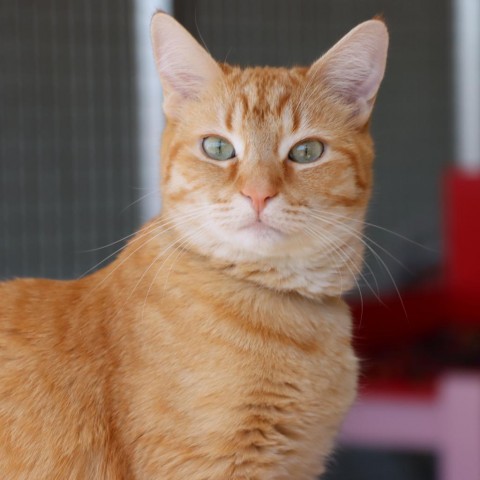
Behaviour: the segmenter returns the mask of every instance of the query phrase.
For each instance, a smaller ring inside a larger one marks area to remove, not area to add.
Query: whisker
[[[188,234],[187,234],[175,240],[157,254],[154,259],[144,271],[127,298],[126,301],[131,297],[143,279],[158,260],[180,240],[186,236],[188,236]],[[168,256],[167,259],[169,258]]]
[[[344,246],[350,249],[350,250],[362,260],[362,265],[367,268],[373,279],[375,283],[375,291],[368,281],[363,275],[361,272],[361,275],[365,283],[376,298],[377,300],[383,304],[383,302],[380,298],[380,291],[378,282],[376,277],[371,267],[368,263],[369,262],[364,262],[361,258],[361,255],[357,252],[351,246],[344,242]]]
[[[338,218],[347,219],[351,221],[361,223],[364,225],[375,228],[395,236],[423,249],[433,252],[438,252],[437,250],[426,246],[407,237],[399,233],[379,225],[363,220],[351,218],[351,217],[333,212],[314,210],[314,211],[321,214],[325,214],[337,217]]]
[[[82,250],[81,253],[88,253],[98,251],[109,247],[122,242],[136,235],[137,235],[138,232],[134,232],[124,237],[110,243],[92,249]],[[86,274],[82,274],[82,276],[84,275]]]
[[[181,254],[181,248],[196,235],[201,232],[207,229],[206,225],[202,225],[194,232],[192,232],[192,235],[185,240],[179,245],[175,249],[180,252],[177,255],[174,260],[178,260],[179,254]],[[163,285],[164,290],[165,290],[168,282],[168,279],[172,270],[173,265],[173,261],[169,269]]]
[[[94,293],[98,288],[108,280],[115,271],[119,268],[133,255],[147,244],[154,240],[159,238],[164,234],[178,226],[182,225],[189,222],[192,218],[198,214],[198,210],[193,211],[180,217],[182,221],[180,222],[169,221],[170,226],[166,229],[162,230],[151,237],[144,242],[138,247],[129,254],[129,255],[116,265],[108,275],[102,279],[100,283],[95,285],[95,287],[90,293],[90,295]],[[143,238],[144,237],[153,232],[159,229],[159,226],[150,231],[144,232]],[[208,209],[210,207],[206,206],[204,208]],[[84,301],[89,297],[87,296]]]
[[[123,213],[131,207],[139,202],[140,202],[151,195],[158,194],[160,190],[156,189],[154,190],[149,192],[143,195],[137,199],[132,202],[122,209],[120,213]]]
[[[358,238],[360,239],[359,234],[362,236],[361,241],[367,246],[366,242],[364,241],[368,241],[374,245],[382,251],[391,258],[404,269],[412,275],[413,273],[405,264],[384,247],[379,244],[368,236],[363,232],[359,233],[351,227],[346,225],[345,223],[341,223],[337,221],[330,219],[330,221],[322,216],[318,216],[312,215],[316,218],[332,225],[337,225],[347,229]],[[349,218],[348,216],[344,218]]]
[[[377,300],[381,302],[381,300],[379,297],[379,290],[378,283],[375,276],[372,271],[371,267],[363,262],[360,263],[360,267],[357,267],[355,263],[353,263],[353,259],[349,258],[345,253],[344,257],[345,261],[350,260],[355,267],[355,269],[359,268],[358,274],[365,283],[365,284],[377,299]],[[373,288],[370,283],[365,276],[362,271],[362,265],[366,265],[373,277],[375,282],[376,288],[376,292]],[[342,246],[348,248],[358,259],[362,260],[361,255],[357,252],[356,252],[354,248],[347,243],[343,242],[339,238]],[[351,271],[352,275],[355,273]],[[339,237],[334,237],[337,238]]]
[[[314,231],[313,229],[308,226],[304,225],[303,228],[314,238],[315,238],[319,239],[323,241],[327,240],[327,244],[329,239],[325,236],[323,235],[319,232]],[[335,263],[335,268],[336,272],[340,275],[341,287],[342,291],[344,289],[343,284],[343,278],[342,273],[339,267]],[[339,246],[333,245],[332,244],[333,249],[329,250],[328,253],[338,254]],[[342,258],[339,259],[342,260]]]
[[[350,267],[348,263],[348,259],[341,251],[339,246],[333,245],[334,248],[332,253],[336,253],[340,259],[344,264],[351,274],[356,286],[358,292],[360,297],[361,307],[361,319],[363,319],[364,304],[363,295],[355,274]],[[314,237],[318,238],[323,241],[327,241],[326,242],[328,246],[329,237],[320,232],[318,232],[307,226],[306,228]],[[337,271],[340,275],[341,283],[341,287],[343,291],[343,278],[341,273],[337,267]]]
[[[328,224],[335,226],[342,229],[346,231],[363,243],[375,257],[382,265],[389,277],[394,287],[400,301],[403,310],[406,318],[408,317],[405,306],[398,287],[390,270],[384,261],[380,256],[355,230],[348,226],[337,221],[333,222],[323,217],[312,215],[313,217],[323,221]],[[390,253],[374,242],[373,243],[386,252]],[[393,255],[389,254],[394,258]]]
[[[172,219],[164,220],[160,219],[149,226],[142,232],[134,233],[117,241],[112,243],[112,245],[119,242],[136,235],[136,237],[130,243],[130,245],[138,241],[143,238],[147,235],[156,230],[172,223],[176,220]],[[107,256],[99,262],[80,275],[80,279],[84,277],[91,272],[111,258],[124,249],[127,245],[124,245],[118,249]],[[209,207],[205,206],[202,206],[180,217],[181,219],[194,217],[196,215],[202,210]]]
[[[380,290],[378,282],[374,272],[368,262],[364,261],[362,263],[367,269],[374,281],[375,285],[376,295],[374,292],[374,294],[378,300],[382,303],[384,302],[380,299]],[[349,246],[349,248],[353,248],[351,247]]]
[[[158,268],[150,284],[144,299],[142,310],[142,319],[144,314],[144,310],[151,290],[157,279],[158,275],[162,269],[165,264],[171,256],[179,247],[178,244],[171,253],[166,257],[162,263]],[[190,239],[197,233],[201,231],[206,228],[204,225],[202,225],[196,229],[192,232],[190,232],[184,235],[171,244],[164,252],[165,254],[168,249],[173,247],[176,243],[180,242],[180,246],[184,244],[186,239]],[[152,266],[154,262],[153,261]],[[164,286],[165,289],[165,283]]]

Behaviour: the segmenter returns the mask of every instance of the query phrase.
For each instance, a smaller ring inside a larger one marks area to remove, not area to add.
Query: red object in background
[[[445,208],[446,220],[445,281],[448,294],[455,307],[461,308],[460,314],[470,316],[475,320],[480,321],[480,174],[469,174],[453,170],[448,173],[445,186],[446,200]]]
[[[353,307],[353,313],[355,320],[355,344],[360,353],[361,357],[375,355],[375,353],[400,348],[417,340],[440,326],[445,325],[448,319],[446,308],[446,298],[445,293],[441,285],[435,285],[404,291],[399,295],[395,293],[380,299],[373,298],[365,302],[363,306],[357,303]]]
[[[444,191],[445,233],[445,259],[443,268],[436,281],[428,285],[422,285],[401,292],[401,298],[394,294],[378,299],[371,299],[362,305],[357,304],[352,307],[355,319],[355,343],[361,357],[372,363],[385,361],[385,353],[397,350],[405,352],[412,346],[443,328],[470,325],[480,325],[480,174],[469,174],[452,169],[447,173]],[[398,375],[395,364],[387,378],[391,378],[393,391],[398,386],[409,380]],[[386,388],[381,382],[367,380],[367,386]]]

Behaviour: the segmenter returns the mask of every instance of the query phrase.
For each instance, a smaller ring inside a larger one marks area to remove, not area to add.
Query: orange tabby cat
[[[350,312],[339,296],[351,287],[362,260],[361,227],[371,188],[373,148],[368,129],[372,106],[384,72],[388,37],[384,24],[378,20],[366,21],[353,30],[309,68],[239,68],[216,63],[173,18],[158,12],[151,22],[154,52],[165,95],[164,108],[168,121],[163,140],[163,214],[144,227],[111,265],[86,278],[69,282],[23,279],[0,284],[0,473],[2,479],[246,480],[313,479],[323,471],[341,421],[356,395],[357,362],[351,347]]]

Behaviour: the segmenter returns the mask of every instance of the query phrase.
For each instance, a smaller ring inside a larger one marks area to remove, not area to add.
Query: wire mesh
[[[135,165],[135,123],[133,43],[132,34],[132,6],[128,0],[108,0],[96,1],[50,0],[41,2],[0,0],[0,278],[29,275],[62,278],[78,276],[110,253],[114,247],[88,252],[132,232],[136,222],[136,207],[121,211],[143,192],[137,188]]]

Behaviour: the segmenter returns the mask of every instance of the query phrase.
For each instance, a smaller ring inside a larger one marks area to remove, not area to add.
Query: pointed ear
[[[311,81],[317,81],[326,86],[335,95],[340,97],[345,102],[352,106],[355,115],[359,124],[364,124],[369,118],[385,70],[388,44],[388,32],[384,22],[376,19],[364,22],[352,30],[310,67],[308,74]]]
[[[203,49],[187,30],[183,27],[173,18],[163,12],[158,12],[153,17],[151,23],[151,34],[154,56],[164,93],[164,109],[167,116],[176,117],[182,104],[186,101],[198,98],[207,85],[216,80],[222,73],[220,68],[210,55]]]

